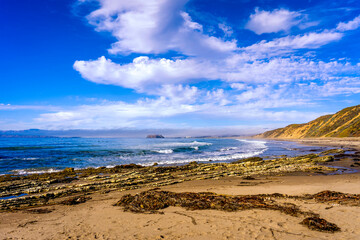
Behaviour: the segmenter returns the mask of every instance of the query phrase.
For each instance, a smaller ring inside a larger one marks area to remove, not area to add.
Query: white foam
[[[268,143],[266,141],[256,140],[252,140],[240,139],[236,139],[236,140],[241,142],[250,143],[255,146],[264,147],[266,147],[266,143]]]
[[[171,149],[165,149],[161,150],[152,150],[155,152],[163,154],[169,154],[173,153],[173,150]]]
[[[263,153],[266,149],[261,150],[256,152],[242,153],[224,156],[216,156],[201,158],[180,159],[174,160],[160,161],[162,162],[157,161],[157,163],[166,165],[175,164],[184,164],[189,163],[194,161],[199,162],[208,162],[213,161],[217,162],[222,161],[227,161],[231,160],[247,158],[259,155]],[[146,166],[151,166],[156,162],[149,162],[145,163],[141,163],[141,165]]]
[[[234,150],[238,149],[238,147],[226,147],[228,148],[223,148],[219,150],[222,152],[227,151]]]
[[[253,150],[255,151],[260,150],[264,150],[264,151],[268,149],[267,144],[266,146],[267,142],[266,141],[254,140],[238,139],[235,140],[246,143],[248,145],[247,148],[249,150]]]
[[[208,146],[212,145],[212,143],[204,142],[192,141],[194,142],[173,142],[165,143],[155,144],[152,146],[157,147],[165,147],[163,146],[172,147],[191,147]]]
[[[40,158],[34,158],[30,157],[28,158],[23,158],[23,160],[36,160]]]
[[[58,172],[62,170],[58,170],[50,168],[51,169],[43,170],[28,170],[24,169],[18,170],[12,170],[13,173],[14,171],[14,173],[19,175],[36,174],[49,173]]]

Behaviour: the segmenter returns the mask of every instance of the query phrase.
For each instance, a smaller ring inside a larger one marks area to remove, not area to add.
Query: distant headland
[[[325,115],[307,123],[301,124],[292,124],[285,127],[265,132],[261,134],[256,135],[255,138],[271,138],[294,139],[307,138],[330,137],[360,137],[360,105],[350,107],[343,109],[335,114]]]

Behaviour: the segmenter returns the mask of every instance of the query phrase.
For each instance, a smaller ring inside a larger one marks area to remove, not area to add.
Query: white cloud
[[[256,8],[255,13],[250,15],[250,19],[246,25],[245,28],[250,30],[254,32],[259,35],[265,33],[275,33],[281,31],[286,31],[290,30],[293,26],[297,25],[301,20],[302,15],[298,12],[291,11],[284,9],[276,9],[270,12],[271,11],[258,10],[260,9]]]
[[[211,91],[207,91],[205,101],[206,104],[209,100],[211,102],[215,102],[220,106],[224,106],[232,102],[230,100],[229,102],[227,95],[223,89],[216,89],[218,90]]]
[[[285,58],[275,58],[268,60],[244,61],[241,57],[238,59],[234,58],[228,68],[221,66],[222,72],[220,72],[221,77],[224,81],[233,82],[253,84],[266,83],[271,84],[288,83],[304,81],[326,81],[337,76],[344,76],[354,74],[359,71],[359,67],[346,62],[344,63],[336,61],[325,62],[310,60],[301,57]]]
[[[203,30],[203,26],[198,23],[192,21],[192,20],[189,14],[185,12],[181,12],[181,16],[182,16],[185,22],[184,23],[185,26],[190,29],[199,30],[201,33]]]
[[[219,55],[236,49],[236,41],[224,41],[218,38],[204,34],[202,31],[202,27],[199,23],[193,22],[189,14],[183,11],[184,6],[189,0],[149,0],[145,1],[141,0],[124,1],[114,0],[99,0],[100,8],[89,14],[87,18],[90,24],[96,26],[96,31],[109,31],[113,36],[117,38],[117,42],[113,44],[109,52],[114,54],[121,53],[121,54],[134,52],[139,53],[163,53],[172,50],[181,52],[188,55],[201,55],[210,56],[214,54]]]
[[[323,79],[339,72],[345,72],[345,68],[324,69],[326,65],[337,64],[334,62],[324,63],[320,61],[308,61],[304,58],[291,58],[291,53],[299,49],[315,49],[332,42],[340,40],[344,34],[335,30],[324,30],[320,32],[311,32],[295,36],[288,36],[268,41],[263,41],[240,49],[236,48],[236,40],[227,41],[203,34],[203,26],[193,21],[188,13],[183,11],[186,0],[175,1],[165,0],[142,1],[138,0],[130,1],[100,0],[100,8],[92,12],[88,17],[89,21],[96,26],[99,31],[110,31],[118,40],[112,51],[117,52],[116,44],[125,51],[134,52],[156,53],[171,50],[179,50],[187,56],[182,59],[152,59],[147,56],[137,57],[130,63],[118,64],[102,56],[98,60],[82,61],[76,61],[73,66],[84,78],[97,83],[115,85],[154,95],[161,95],[160,90],[163,85],[186,84],[196,83],[198,81],[218,80],[234,82],[290,82],[294,81]],[[275,28],[285,31],[301,18],[302,14],[282,9],[276,9],[271,12],[257,10],[251,17],[251,21],[272,25],[271,29]],[[227,34],[232,30],[223,23],[217,26]],[[164,16],[170,14],[170,18],[164,21]],[[141,16],[138,22],[136,17],[139,13]],[[133,45],[126,46],[127,41]],[[219,52],[227,53],[226,57]],[[166,7],[167,11],[161,11]],[[214,48],[218,52],[214,54]]]
[[[205,63],[191,59],[187,59],[183,60],[179,59],[175,60],[165,59],[150,59],[147,57],[139,57],[134,59],[132,63],[120,65],[113,62],[111,60],[101,56],[99,59],[91,61],[76,61],[74,64],[74,68],[81,73],[82,77],[93,82],[104,84],[110,84],[135,89],[141,92],[146,90],[149,86],[153,87],[157,85],[182,83],[187,82],[192,79],[203,78],[207,78],[212,75],[212,71],[209,65],[208,71],[199,71],[206,69],[207,63]]]
[[[264,86],[260,86],[258,87],[254,88],[256,89],[251,88],[237,96],[237,100],[241,103],[245,103],[255,99],[258,100],[258,99],[262,99],[266,96],[270,95],[271,93],[271,89],[269,89],[269,87]]]
[[[242,83],[234,83],[230,84],[230,87],[239,91],[244,90],[247,88],[247,85]]]
[[[221,29],[224,33],[225,37],[231,37],[233,34],[233,29],[229,26],[224,23],[219,23],[218,25],[219,29]]]
[[[231,119],[243,120],[258,119],[272,121],[276,120],[283,121],[291,121],[297,118],[302,117],[310,120],[311,115],[294,111],[266,111],[262,108],[254,107],[254,104],[235,104],[226,99],[224,91],[220,89],[215,90],[193,95],[197,103],[193,103],[194,99],[188,99],[185,97],[180,101],[176,98],[160,97],[156,99],[146,99],[140,100],[135,103],[117,102],[108,102],[100,104],[78,106],[51,113],[42,114],[33,121],[32,126],[36,127],[40,125],[44,128],[53,130],[58,129],[105,129],[128,128],[170,128],[189,127],[185,121],[183,125],[175,124],[167,124],[165,120],[171,117],[183,117],[190,113],[192,117],[220,119],[222,120]],[[184,87],[185,90],[193,93],[193,89]]]
[[[47,129],[69,129],[73,128],[82,129],[92,129],[138,127],[142,128],[151,127],[157,127],[153,124],[162,118],[193,112],[196,110],[194,106],[187,104],[179,104],[161,96],[160,98],[153,100],[149,99],[141,100],[133,104],[122,102],[110,102],[97,105],[84,105],[65,110],[52,113],[41,114],[40,117],[35,119],[35,122],[41,123],[47,127]],[[161,123],[159,126],[165,127],[165,124]]]
[[[272,55],[280,55],[298,49],[315,49],[332,42],[340,40],[343,36],[343,33],[332,31],[324,31],[319,33],[312,32],[304,34],[305,35],[289,36],[279,38],[269,41],[264,40],[260,42],[244,48],[245,51],[253,52],[259,54],[266,53]]]
[[[84,78],[97,83],[116,85],[137,90],[139,92],[145,92],[149,94],[161,96],[167,96],[176,92],[182,92],[189,89],[180,86],[174,87],[174,84],[190,84],[204,79],[209,80],[219,79],[225,82],[235,83],[230,86],[238,90],[245,90],[247,84],[273,84],[318,81],[327,81],[341,77],[351,76],[359,71],[359,66],[344,62],[335,61],[325,62],[305,59],[305,57],[278,58],[251,61],[245,58],[241,55],[235,55],[231,60],[219,61],[199,61],[194,59],[178,60],[161,59],[151,60],[147,57],[141,57],[134,59],[133,63],[121,65],[117,64],[106,58],[102,57],[94,61],[78,61],[74,64],[74,68],[80,72]],[[189,88],[194,93],[199,89]]]
[[[201,94],[198,88],[193,86],[192,87],[188,86],[178,85],[162,85],[161,88],[156,90],[157,94],[163,97],[170,99],[174,103],[178,103],[178,104],[182,103],[186,103],[190,104],[195,103],[199,94]]]
[[[339,31],[345,31],[354,30],[360,27],[360,15],[358,16],[352,20],[346,23],[342,22],[339,23],[336,28]]]
[[[360,93],[360,78],[358,77],[337,77],[323,83],[315,83],[313,82],[303,88],[305,89],[301,90],[310,97],[312,93],[318,96],[326,97],[338,95],[342,94],[345,95],[356,94]]]
[[[60,108],[58,107],[52,106],[34,105],[18,105],[8,104],[0,103],[0,110],[39,110],[52,111],[57,110]]]
[[[47,123],[50,128],[109,128],[130,127],[165,126],[164,119],[174,117],[195,116],[201,119],[210,117],[215,119],[277,121],[307,121],[320,114],[306,112],[273,110],[277,108],[308,106],[314,105],[314,98],[322,99],[329,96],[360,93],[358,74],[360,65],[348,63],[344,60],[323,61],[316,59],[316,55],[304,54],[300,57],[293,53],[300,49],[309,49],[314,50],[343,38],[345,31],[354,29],[357,19],[347,23],[339,23],[337,28],[282,37],[256,43],[247,47],[237,48],[236,40],[229,41],[204,33],[206,27],[192,20],[191,16],[183,10],[187,0],[158,0],[140,1],[99,0],[100,8],[91,13],[88,17],[89,22],[94,25],[98,31],[109,31],[117,40],[109,51],[114,54],[141,53],[148,55],[135,58],[132,62],[119,64],[105,57],[87,61],[76,61],[73,66],[84,78],[96,83],[114,85],[134,89],[138,92],[155,96],[155,100],[146,98],[133,103],[119,102],[105,102],[92,105],[85,105],[41,115],[37,120]],[[270,12],[257,10],[250,18],[246,27],[258,34],[283,31],[287,32],[296,25],[303,30],[308,26],[312,26],[316,23],[305,23],[306,15],[282,9],[276,9]],[[223,89],[212,89],[211,82],[206,88],[194,87],[199,81],[221,80]],[[170,50],[180,52],[183,58],[156,58],[152,53],[169,53]],[[225,22],[215,25],[223,32],[226,39],[234,35],[232,30]]]

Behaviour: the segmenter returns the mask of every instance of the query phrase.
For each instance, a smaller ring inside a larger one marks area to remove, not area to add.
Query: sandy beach
[[[330,222],[335,224],[342,230],[334,233],[312,230],[300,223],[304,217],[287,215],[280,211],[255,209],[243,210],[230,212],[214,210],[188,210],[184,208],[171,206],[160,211],[164,214],[152,214],[125,212],[121,206],[113,206],[126,194],[136,194],[150,189],[147,187],[139,189],[124,191],[96,192],[90,195],[91,199],[81,204],[69,206],[57,204],[53,205],[10,211],[4,211],[0,213],[0,239],[7,239],[359,239],[360,233],[360,206],[347,205],[331,202],[318,202],[311,199],[283,199],[275,200],[283,204],[295,204],[302,211],[315,213]],[[264,176],[256,174],[252,176],[256,179],[247,179],[242,176],[227,176],[210,179],[198,179],[165,186],[160,186],[158,190],[170,191],[178,193],[185,192],[210,192],[232,196],[239,195],[271,194],[276,193],[300,196],[307,194],[315,194],[325,190],[355,194],[360,194],[360,173],[356,173],[336,175],[327,175],[316,172],[292,172],[284,174],[275,174]],[[331,165],[349,167],[354,160],[346,157],[339,161],[327,163]],[[42,211],[30,211],[35,209],[46,209]],[[360,168],[356,165],[355,170]]]
[[[311,230],[299,224],[302,218],[292,217],[272,210],[248,210],[236,212],[226,212],[211,210],[202,210],[190,211],[177,207],[171,207],[164,210],[164,214],[140,214],[122,211],[120,207],[112,207],[126,192],[118,193],[114,192],[107,194],[97,194],[88,202],[75,206],[63,206],[59,205],[48,207],[53,212],[45,214],[34,214],[23,211],[8,213],[1,213],[0,217],[1,239],[357,239],[360,235],[360,208],[335,204],[321,204],[313,202],[294,201],[303,209],[316,212],[329,221],[337,224],[342,230],[337,233],[325,233]],[[251,186],[245,186],[241,177],[230,177],[217,180],[204,180],[188,182],[162,188],[166,190],[178,192],[198,192],[209,191],[217,193],[234,195],[268,193],[281,193],[295,195],[310,193],[315,193],[325,190],[329,190],[360,194],[360,174],[348,174],[346,175],[320,176],[290,176],[258,178],[258,180],[248,181]],[[128,191],[133,194],[140,191]]]

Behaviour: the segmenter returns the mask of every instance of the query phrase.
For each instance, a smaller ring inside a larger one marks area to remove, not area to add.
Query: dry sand
[[[112,206],[125,192],[114,192],[106,194],[94,194],[92,200],[82,204],[73,206],[65,206],[61,205],[46,207],[53,210],[51,213],[41,214],[28,213],[24,211],[0,214],[0,239],[7,239],[360,239],[360,207],[353,207],[292,200],[304,210],[319,213],[321,217],[338,225],[343,231],[336,233],[326,233],[310,230],[299,223],[303,218],[289,216],[279,212],[270,210],[250,210],[234,212],[225,212],[213,210],[202,210],[190,211],[177,207],[171,207],[164,210],[164,214],[138,214],[123,211],[121,207]],[[296,195],[307,193],[316,193],[323,190],[330,190],[360,194],[360,173],[343,175],[323,176],[290,176],[258,178],[254,180],[244,180],[239,177],[229,177],[217,180],[198,180],[165,187],[161,189],[179,192],[189,191],[194,192],[210,191],[221,194],[229,194],[234,195],[268,193],[282,193]],[[136,193],[141,190],[127,192],[125,193]]]
[[[91,199],[85,203],[73,206],[58,205],[45,207],[53,212],[42,214],[31,213],[24,211],[6,212],[0,213],[0,239],[141,239],[355,239],[360,239],[360,207],[355,207],[332,204],[317,203],[313,201],[289,200],[284,201],[292,202],[299,206],[305,211],[313,211],[330,222],[335,223],[341,228],[341,232],[329,233],[315,231],[299,224],[304,217],[293,217],[274,210],[249,210],[234,212],[225,212],[213,210],[201,210],[189,211],[179,207],[171,207],[164,210],[164,214],[144,214],[124,212],[121,207],[112,206],[126,193],[134,194],[147,189],[122,192],[112,192],[105,194],[93,194]],[[267,193],[279,193],[297,195],[308,193],[313,194],[324,190],[341,191],[339,192],[360,194],[360,173],[353,174],[320,176],[311,174],[303,176],[257,177],[256,180],[244,180],[240,177],[228,177],[215,180],[197,180],[164,187],[160,189],[177,192],[214,192],[220,194],[241,195]]]

